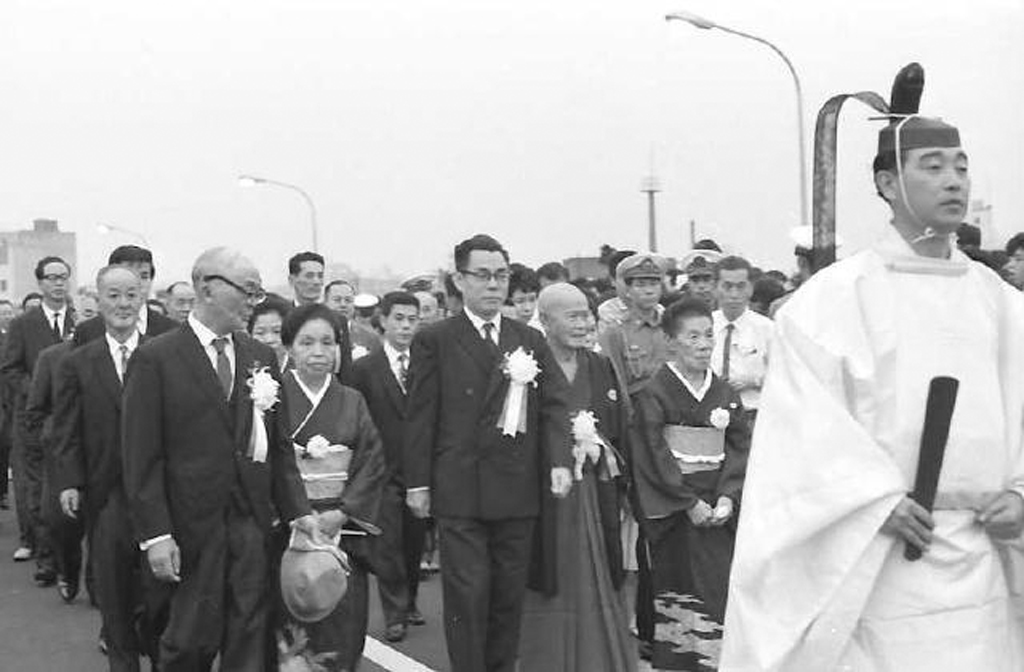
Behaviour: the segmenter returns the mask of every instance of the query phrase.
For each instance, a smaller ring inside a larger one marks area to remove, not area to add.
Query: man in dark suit
[[[155,336],[177,327],[178,323],[170,318],[153,310],[147,306],[145,299],[149,297],[155,272],[151,250],[133,245],[124,245],[114,249],[108,257],[108,265],[125,267],[135,273],[140,279],[144,299],[140,305],[137,323],[137,329],[141,335],[149,337]],[[80,345],[102,337],[106,332],[105,322],[100,314],[79,324],[75,332],[75,345]]]
[[[40,260],[34,270],[42,296],[42,306],[27,311],[11,322],[0,366],[6,392],[11,395],[10,404],[13,415],[13,440],[12,463],[20,538],[20,545],[14,554],[15,561],[27,561],[35,555],[47,556],[40,528],[42,523],[40,513],[43,472],[43,453],[38,441],[33,442],[26,428],[25,404],[37,358],[42,350],[63,340],[72,333],[74,325],[73,312],[69,305],[67,290],[71,274],[71,265],[58,257],[49,256]],[[42,585],[52,585],[56,580],[55,572],[39,566],[36,573],[36,581]]]
[[[11,428],[12,422],[12,411],[10,407],[10,396],[4,385],[0,384],[0,509],[8,510],[8,479],[10,454],[12,446]],[[7,335],[10,324],[16,315],[16,311],[12,302],[5,299],[0,299],[0,355],[2,355],[6,345]]]
[[[565,496],[572,484],[566,384],[541,333],[529,327],[501,317],[500,309],[506,299],[509,277],[508,254],[494,238],[479,234],[455,247],[455,281],[464,298],[465,312],[418,332],[412,344],[408,417],[403,445],[403,464],[408,506],[421,518],[433,512],[439,528],[447,646],[453,672],[511,672],[515,666],[520,620],[535,521],[539,511],[542,488],[547,485],[555,495]],[[515,388],[522,392],[523,404],[506,403]]]
[[[106,326],[105,336],[73,351],[60,365],[54,411],[55,423],[54,480],[63,516],[90,527],[90,552],[93,556],[97,598],[102,617],[110,671],[138,672],[141,647],[136,632],[138,606],[141,602],[140,553],[132,535],[122,478],[121,457],[121,395],[128,362],[141,340],[136,325],[143,296],[138,276],[128,269],[109,265],[100,271],[96,279],[99,309]]]
[[[382,437],[388,475],[378,520],[383,534],[374,540],[373,559],[386,626],[385,638],[392,643],[405,638],[407,624],[420,625],[424,620],[416,605],[419,580],[419,563],[422,555],[426,530],[425,521],[414,516],[405,505],[405,490],[402,478],[402,443],[405,424],[410,345],[418,324],[420,306],[416,297],[406,292],[397,291],[386,294],[381,301],[381,322],[384,329],[383,347],[353,363],[352,385],[362,393],[367,402],[371,416]]]
[[[48,576],[55,575],[58,580],[58,591],[65,602],[72,602],[77,594],[82,562],[82,543],[84,528],[80,520],[69,519],[60,512],[59,491],[55,484],[56,471],[54,426],[55,420],[55,394],[60,363],[72,351],[73,343],[69,340],[47,347],[38,356],[25,406],[26,428],[32,445],[40,445],[43,456],[43,473],[40,506],[41,525],[38,530],[43,542],[36,558],[38,567]]]
[[[317,523],[308,504],[286,425],[287,418],[273,383],[280,381],[274,352],[242,332],[254,305],[264,298],[258,271],[246,257],[224,247],[203,252],[193,267],[192,278],[197,295],[195,308],[185,324],[146,343],[132,356],[123,399],[123,470],[128,509],[136,538],[157,581],[176,584],[170,599],[169,620],[160,640],[159,663],[164,672],[209,670],[218,653],[222,672],[264,670],[269,596],[267,540],[275,514],[309,536],[317,534]]]

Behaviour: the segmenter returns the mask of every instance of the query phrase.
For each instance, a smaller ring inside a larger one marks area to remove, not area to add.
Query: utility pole
[[[696,241],[696,225],[695,220],[691,219],[689,223],[689,228],[690,246],[692,250],[695,247]]]
[[[656,218],[655,205],[655,195],[661,191],[658,179],[652,174],[645,178],[642,183],[641,192],[647,194],[648,206],[648,249],[652,252],[657,252]]]

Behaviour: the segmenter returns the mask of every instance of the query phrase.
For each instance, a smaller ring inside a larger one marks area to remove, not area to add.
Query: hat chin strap
[[[934,227],[925,225],[916,212],[909,200],[905,185],[901,147],[901,136],[903,126],[910,120],[920,115],[912,114],[904,117],[894,130],[894,136],[895,155],[897,176],[901,194],[905,206],[912,219],[924,229],[922,233],[909,241],[909,245],[915,245],[921,242],[935,238],[947,237],[951,239],[955,234],[943,234],[936,231]]]

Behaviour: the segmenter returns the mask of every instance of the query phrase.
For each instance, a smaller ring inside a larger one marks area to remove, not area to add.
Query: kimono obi
[[[342,496],[349,476],[348,472],[353,454],[351,449],[343,445],[332,445],[325,439],[319,435],[311,438],[305,447],[295,442],[296,462],[309,500],[312,504],[322,500],[337,500]]]
[[[720,469],[725,458],[724,444],[725,436],[724,430],[711,427],[698,427],[679,425],[665,425],[664,430],[664,438],[683,475]]]

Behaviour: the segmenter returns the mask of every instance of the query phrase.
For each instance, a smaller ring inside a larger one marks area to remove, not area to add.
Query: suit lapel
[[[247,450],[253,422],[253,403],[247,382],[254,368],[259,367],[270,366],[271,362],[255,362],[250,341],[247,335],[237,331],[233,336],[233,340],[235,352],[235,371],[233,391],[232,395],[235,417],[235,438],[236,446],[243,452]]]
[[[114,362],[106,345],[106,338],[98,343],[102,343],[103,347],[96,347],[91,355],[93,370],[102,387],[108,392],[115,404],[116,408],[120,409],[121,403],[123,386],[117,374]]]
[[[494,355],[465,313],[460,313],[455,319],[456,339],[460,346],[473,360],[485,375],[490,375],[498,364]]]
[[[402,389],[391,367],[386,353],[383,348],[371,355],[375,358],[374,366],[377,370],[377,375],[382,378],[384,388],[392,402],[397,413],[404,418],[405,408],[406,394]]]
[[[502,326],[499,335],[499,349],[503,357],[513,352],[523,344],[520,335],[512,325],[510,319],[503,318],[501,322]],[[502,362],[496,362],[493,367],[485,400],[485,406],[489,403],[493,395],[502,389],[507,387],[507,378],[502,370]]]
[[[230,420],[228,403],[223,394],[219,380],[195,332],[187,324],[181,328],[178,337],[178,352],[185,364],[184,368],[194,377],[200,390],[217,409],[226,426],[230,427]]]

